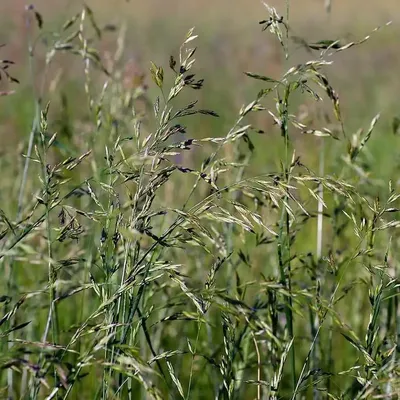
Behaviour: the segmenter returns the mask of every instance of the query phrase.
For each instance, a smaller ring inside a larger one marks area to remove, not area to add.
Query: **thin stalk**
[[[286,22],[287,26],[286,31],[286,52],[285,56],[287,61],[289,57],[289,45],[290,41],[289,36],[289,31],[288,26],[289,28],[290,10],[290,0],[286,0]]]
[[[59,331],[57,305],[55,300],[56,298],[56,289],[57,273],[53,263],[53,258],[51,234],[50,213],[53,208],[51,205],[52,201],[52,191],[55,189],[51,187],[51,174],[49,169],[50,167],[47,163],[47,144],[45,140],[45,136],[47,128],[47,121],[44,119],[48,117],[43,116],[41,119],[41,125],[40,129],[42,149],[41,159],[43,179],[43,199],[45,206],[44,220],[46,225],[48,270],[49,300],[49,309],[46,326],[42,338],[42,342],[47,342],[47,336],[51,327],[51,339],[53,344],[57,344],[59,341]],[[35,399],[38,395],[41,381],[37,380],[34,386],[33,393]],[[43,364],[43,355],[41,352],[39,359],[39,364]],[[57,379],[56,369],[54,367],[54,379]]]
[[[318,188],[318,192],[319,198],[318,202],[317,223],[317,235],[316,252],[315,275],[317,287],[317,292],[316,297],[318,300],[319,293],[318,292],[322,286],[321,277],[319,273],[319,264],[322,257],[323,235],[323,205],[324,191],[322,182],[320,181]],[[311,369],[314,370],[319,368],[320,340],[318,336],[312,353],[311,364]],[[325,143],[322,137],[321,139],[320,146],[319,175],[321,179],[324,175],[325,167]],[[314,338],[319,325],[318,304],[317,305],[317,310],[314,316],[311,315],[312,327],[312,334]],[[317,387],[316,382],[317,379],[314,375],[313,380],[313,400],[320,400],[320,392]]]
[[[285,309],[288,331],[290,340],[294,340],[293,306],[292,299],[291,266],[290,260],[291,256],[290,231],[290,216],[285,206],[283,206],[282,211],[279,231],[281,252],[278,250],[281,273],[282,284],[288,289],[289,295],[285,305]],[[291,90],[291,85],[288,81],[284,94],[284,99],[281,104],[282,108],[282,118],[281,133],[284,139],[285,151],[285,180],[288,186],[290,183],[290,177],[291,161],[289,158],[289,141],[288,118],[289,111],[288,109]],[[289,36],[290,14],[290,0],[286,0],[286,60],[289,60],[290,55],[289,48],[290,40]],[[293,388],[296,388],[296,357],[294,343],[290,350],[291,370]],[[289,195],[285,194],[285,203],[289,204]],[[284,245],[284,250],[281,249]],[[285,234],[283,232],[285,228]]]
[[[322,256],[323,234],[323,198],[324,194],[323,185],[321,180],[318,187],[318,194],[321,200],[318,201],[318,208],[317,231],[317,248],[316,253],[318,262]],[[321,139],[320,148],[319,175],[321,179],[324,175],[325,165],[325,150],[324,141],[325,140]]]
[[[318,292],[323,286],[322,277],[320,276],[319,269],[319,264],[322,258],[323,236],[323,212],[324,188],[321,180],[318,186],[318,193],[319,197],[317,215],[317,232],[315,276]],[[311,360],[311,369],[315,369],[319,368],[320,342],[320,338],[316,335],[320,322],[318,311],[318,303],[317,305],[317,310],[314,317],[312,320],[312,335],[316,338]],[[323,138],[321,138],[320,143],[319,172],[319,177],[323,178],[325,171],[325,142]],[[316,378],[314,375],[313,380],[313,399],[318,400],[322,397],[316,385]],[[328,358],[332,360],[332,326],[329,330]],[[328,23],[329,21],[330,6],[331,8],[330,0],[325,1],[325,5],[328,15]],[[331,382],[330,380],[330,376],[328,376],[327,386],[329,391]],[[333,324],[331,320],[329,324]]]
[[[261,372],[262,367],[261,360],[261,355],[260,351],[254,330],[251,330],[251,334],[252,338],[255,348],[257,359],[257,395],[256,400],[261,400],[262,398],[262,388],[261,381],[262,377]],[[246,321],[248,325],[249,327],[250,325],[250,321],[246,316]]]
[[[291,288],[290,239],[290,216],[283,204],[279,223],[278,246],[277,244],[278,258],[280,273],[281,284],[286,287],[289,293],[288,299],[286,300],[285,309],[287,327],[290,341],[294,338],[293,320]],[[287,184],[290,185],[290,170],[291,166],[289,158],[289,143],[288,120],[288,101],[290,94],[290,83],[289,83],[285,90],[285,97],[281,104],[282,107],[281,114],[282,121],[281,126],[281,133],[284,139],[285,151],[284,180]],[[296,387],[296,363],[295,348],[293,345],[290,350],[291,368],[293,387]],[[289,201],[289,195],[285,194],[284,201],[286,205]]]
[[[55,283],[56,285],[57,275],[56,270],[53,264],[53,259],[51,237],[50,212],[49,205],[49,201],[46,201],[46,224],[47,246],[48,268],[49,295],[49,320],[51,316],[52,336],[52,342],[56,344],[59,342],[58,337],[59,329],[58,324],[58,320],[57,303],[55,302],[56,296],[56,290]],[[46,171],[47,169],[46,165],[44,165],[44,170],[47,185],[51,182],[48,175]],[[51,189],[46,187],[46,191]]]
[[[106,296],[106,301],[112,296],[111,289],[114,286],[112,281],[113,277],[112,274],[113,254],[109,254],[110,250],[107,249],[108,244],[106,242],[101,244],[103,270],[106,277],[106,288],[104,292]],[[105,314],[105,323],[111,326],[108,330],[107,334],[109,335],[116,334],[116,329],[113,325],[118,323],[118,310],[116,313],[114,304],[111,304],[108,308]],[[114,209],[112,194],[109,192],[107,208],[108,212],[103,230],[109,237],[111,229],[111,220]],[[106,379],[107,369],[103,369],[103,398],[105,399],[109,398],[109,393],[108,393],[112,377],[114,373],[112,368],[108,368],[109,379]],[[113,361],[113,357],[114,349],[112,348],[105,347],[104,352],[105,360],[108,360],[112,365]],[[110,158],[107,147],[106,145],[106,159],[109,164],[106,168],[112,169],[111,161],[109,163]],[[108,182],[108,186],[113,188],[113,182],[112,175],[110,172]],[[118,218],[117,217],[114,233],[117,231]],[[119,282],[115,282],[117,286]],[[104,240],[108,240],[105,237]]]
[[[234,227],[232,223],[226,223],[223,228],[224,230],[226,246],[226,250],[227,254],[232,254],[234,247],[233,236],[234,238]],[[229,258],[228,262],[227,275],[226,273],[227,290],[231,289],[233,279],[235,275],[234,274],[232,261]],[[235,183],[240,182],[243,178],[245,167],[248,163],[252,154],[248,153],[244,161],[243,162],[243,166],[239,168],[238,172],[235,178]],[[238,160],[239,145],[241,144],[237,140],[234,150],[235,156]],[[239,194],[235,190],[232,194],[232,201],[237,202]]]
[[[190,396],[191,387],[192,383],[193,374],[194,362],[197,350],[197,349],[199,338],[201,327],[201,323],[199,319],[198,324],[198,326],[196,340],[194,349],[192,353],[192,357],[190,371],[188,387],[187,392],[186,400],[189,400]]]

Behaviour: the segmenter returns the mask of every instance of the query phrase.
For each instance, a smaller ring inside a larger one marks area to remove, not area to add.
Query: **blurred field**
[[[124,57],[126,61],[134,59],[140,69],[148,74],[149,60],[166,65],[170,54],[176,53],[178,44],[186,31],[194,25],[199,36],[199,73],[206,78],[206,84],[210,94],[205,102],[229,120],[245,100],[253,96],[252,82],[244,76],[243,71],[251,71],[278,78],[288,65],[283,59],[277,42],[268,35],[261,33],[257,22],[263,18],[263,7],[260,2],[239,0],[234,2],[222,0],[217,2],[172,0],[167,3],[154,0],[144,2],[117,0],[110,6],[108,2],[94,1],[88,3],[93,9],[100,24],[127,25],[127,47]],[[398,112],[397,101],[400,84],[397,75],[400,65],[397,41],[400,31],[398,24],[399,6],[396,1],[369,1],[367,7],[363,1],[332,1],[332,13],[328,17],[322,0],[308,0],[291,4],[290,20],[294,35],[313,41],[320,37],[345,39],[344,41],[358,40],[370,33],[373,29],[391,20],[393,25],[374,34],[368,42],[354,49],[337,56],[330,77],[341,97],[347,123],[356,131],[365,118],[371,118],[378,112],[382,112],[389,120]],[[9,98],[2,107],[3,125],[0,130],[3,145],[18,143],[26,137],[32,110],[31,103],[23,101],[32,86],[27,69],[27,29],[24,25],[23,11],[25,3],[21,1],[5,1],[0,5],[2,42],[8,45],[2,49],[3,57],[13,58],[17,64],[15,71],[21,83],[14,98]],[[79,1],[60,1],[56,3],[43,0],[35,2],[35,7],[42,13],[46,28],[51,29],[79,10]],[[71,81],[78,85],[83,78],[81,65],[68,59],[68,67],[63,64],[63,56],[56,61],[52,76],[65,86]],[[384,148],[377,146],[377,164],[385,168],[392,164],[383,155]],[[113,48],[117,34],[108,34],[103,40],[103,51]],[[293,53],[292,62],[304,60],[309,56],[300,49]],[[270,3],[284,11],[284,1]],[[43,64],[37,60],[36,75],[40,75]],[[234,87],[233,93],[226,93],[226,87]],[[39,47],[37,54],[43,54],[43,48]],[[385,143],[391,147],[391,139]],[[19,104],[17,116],[14,111]]]
[[[45,364],[49,359],[50,381],[59,377],[64,395],[54,398],[149,399],[149,391],[136,382],[128,384],[139,390],[136,398],[126,386],[118,393],[122,372],[111,362],[103,368],[100,352],[108,362],[120,351],[110,337],[94,351],[102,331],[106,334],[116,326],[122,331],[142,286],[128,288],[115,303],[124,311],[117,314],[111,301],[125,277],[125,265],[135,265],[159,237],[129,231],[142,206],[136,197],[137,180],[119,183],[125,177],[107,164],[118,134],[134,136],[137,121],[123,101],[130,89],[144,88],[144,95],[135,100],[135,108],[150,116],[159,91],[150,74],[151,61],[164,68],[166,86],[174,84],[168,58],[177,55],[186,31],[195,26],[197,52],[194,73],[205,80],[204,89],[183,94],[176,102],[179,107],[197,97],[200,107],[216,111],[220,118],[190,117],[187,126],[192,139],[226,136],[243,104],[248,104],[266,84],[251,79],[243,73],[251,72],[279,80],[290,67],[317,57],[294,40],[290,40],[290,58],[286,61],[279,43],[269,32],[262,32],[258,22],[269,16],[260,1],[236,0],[140,0],[88,1],[99,27],[111,25],[117,28],[92,41],[105,65],[110,65],[125,26],[124,52],[115,67],[117,78],[104,107],[109,111],[96,137],[96,111],[89,112],[84,64],[81,57],[58,53],[42,86],[49,35],[83,7],[80,0],[38,0],[33,4],[43,18],[42,34],[31,17],[28,27],[23,0],[2,0],[0,4],[0,57],[14,61],[11,72],[21,83],[0,82],[0,90],[15,90],[11,96],[0,97],[0,168],[2,175],[0,199],[1,223],[8,235],[0,238],[1,252],[22,232],[22,241],[0,261],[6,278],[0,285],[0,294],[9,293],[13,304],[27,293],[27,300],[17,320],[21,324],[33,314],[36,321],[20,337],[39,346],[48,323],[47,310],[52,276],[47,269],[57,259],[57,293],[60,297],[59,343],[67,348],[76,330],[82,334],[59,366],[47,353],[31,353]],[[237,322],[235,334],[248,340],[240,349],[238,375],[253,384],[261,362],[252,347],[259,333],[265,372],[290,353],[284,349],[292,335],[286,325],[293,305],[297,366],[285,366],[279,398],[288,399],[294,386],[290,373],[299,374],[304,359],[313,383],[326,381],[337,396],[343,385],[351,388],[340,399],[350,399],[358,389],[355,371],[363,370],[368,378],[380,376],[376,366],[400,329],[400,318],[396,280],[399,243],[398,233],[371,233],[379,223],[395,220],[399,209],[389,209],[390,216],[379,214],[374,207],[386,207],[389,179],[394,193],[400,189],[399,132],[393,132],[393,121],[399,116],[400,70],[400,2],[395,0],[332,0],[332,9],[328,15],[323,0],[290,1],[290,36],[302,38],[309,43],[321,40],[358,41],[371,34],[367,42],[333,56],[334,64],[323,69],[338,94],[348,141],[326,141],[322,175],[355,184],[354,202],[340,197],[329,185],[325,186],[327,207],[322,257],[315,256],[317,201],[301,186],[299,197],[311,215],[306,219],[297,198],[278,197],[283,211],[290,201],[297,217],[269,208],[261,215],[279,231],[278,245],[272,241],[261,247],[248,231],[233,228],[220,217],[204,224],[213,238],[203,249],[201,241],[163,248],[159,246],[149,262],[157,275],[160,261],[182,263],[182,276],[194,287],[192,294],[172,267],[163,277],[143,278],[144,294],[135,320],[129,356],[153,360],[144,367],[143,377],[156,373],[162,399],[181,392],[174,378],[163,381],[155,353],[177,351],[172,355],[163,353],[162,361],[183,354],[174,365],[189,392],[184,400],[211,399],[219,384],[217,377],[230,375],[224,357],[239,350],[226,344]],[[68,190],[89,177],[100,200],[90,190],[66,198],[66,210],[81,210],[76,219],[86,221],[84,227],[71,225],[83,238],[68,237],[65,243],[58,240],[60,214],[46,217],[38,226],[28,225],[44,206],[45,187],[46,163],[38,160],[30,168],[21,212],[17,202],[35,109],[35,97],[42,93],[41,106],[50,101],[49,132],[58,131],[57,142],[46,160],[51,165],[91,149],[93,157],[74,172],[65,172]],[[254,152],[247,159],[247,144],[228,144],[219,154],[227,163],[227,182],[271,173],[271,191],[280,189],[278,175],[290,161],[280,131],[267,111],[250,116],[248,120],[265,134],[251,133]],[[186,173],[192,168],[197,171],[215,147],[207,142],[201,147],[175,156],[184,168],[159,190],[150,211],[168,210],[154,229],[158,235],[172,221],[169,213],[179,208],[195,185],[189,207],[213,197],[213,189]],[[298,160],[299,177],[320,172],[321,139],[289,129]],[[232,251],[233,257],[216,284],[223,302],[216,302],[205,327],[192,302],[213,279],[209,266]],[[337,128],[331,102],[326,98],[318,104],[308,96],[295,94],[291,100],[290,112],[318,124],[322,121]],[[321,333],[323,367],[335,370],[331,382],[306,356],[323,309],[329,310],[329,328],[325,326]],[[344,163],[353,135],[362,127],[366,132],[378,112],[381,116],[358,164]],[[367,341],[374,363],[356,346],[354,337],[371,338],[370,324],[373,314],[379,322],[381,331],[389,333],[375,346]],[[282,262],[281,246],[289,248],[284,263],[292,263],[295,295],[285,293],[285,279],[278,277],[277,254]],[[278,326],[276,334],[282,342],[269,341],[270,328],[251,320],[254,311],[263,301],[269,318]],[[14,366],[14,376],[21,377],[20,398],[46,398],[52,389],[32,390],[25,397],[21,394],[29,379],[21,366]],[[91,95],[99,100],[106,75],[94,69],[90,70]],[[248,390],[239,388],[236,397],[222,396],[217,399],[263,399],[254,385]],[[259,193],[246,187],[240,194],[232,191],[232,200],[248,205]],[[133,145],[114,152],[112,157],[127,157],[133,172],[137,167]],[[8,365],[9,342],[1,340],[0,364]],[[143,131],[149,135],[157,126],[157,120],[143,118]],[[3,368],[0,377],[0,399],[10,379]],[[304,398],[324,400],[304,383]],[[119,222],[126,249],[113,244],[116,236]],[[94,367],[80,380],[81,360]],[[285,15],[285,0],[268,2]],[[340,288],[337,303],[328,303],[336,283]],[[384,306],[379,304],[382,286],[389,280]],[[191,351],[195,342],[203,352],[200,362]],[[359,241],[357,223],[371,235]],[[33,60],[28,55],[28,43],[36,40]],[[31,356],[13,349],[12,360]],[[276,101],[273,92],[265,105],[274,110]],[[179,239],[197,230],[197,219]],[[393,367],[392,381],[398,383],[399,370]],[[152,178],[143,160],[143,176]],[[341,332],[354,332],[353,342]],[[93,315],[92,325],[81,322]],[[244,172],[237,165],[249,162]],[[196,377],[190,398],[192,374]],[[116,274],[109,271],[123,264]],[[88,29],[88,36],[95,37],[93,29]],[[96,308],[107,304],[98,315]],[[12,220],[21,214],[26,220]],[[146,320],[152,337],[148,339]],[[11,331],[0,332],[6,338]],[[65,370],[71,374],[63,380]]]

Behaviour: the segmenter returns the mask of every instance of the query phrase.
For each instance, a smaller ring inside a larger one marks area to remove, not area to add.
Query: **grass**
[[[234,68],[207,72],[213,79],[202,81],[207,63],[201,63],[201,32],[190,29],[171,55],[158,50],[146,81],[140,62],[129,61],[129,40],[123,26],[104,28],[88,5],[53,30],[46,30],[46,18],[33,6],[26,9],[23,20],[28,36],[29,85],[17,86],[18,62],[3,61],[4,109],[11,112],[21,104],[14,127],[31,133],[16,150],[11,139],[0,159],[3,176],[0,213],[0,264],[4,278],[0,284],[0,397],[10,399],[303,399],[398,399],[400,390],[398,337],[400,332],[399,286],[397,261],[399,200],[396,163],[392,163],[399,126],[395,111],[363,110],[353,118],[355,90],[336,90],[334,68],[391,27],[382,24],[381,29],[332,41],[302,40],[291,33],[298,6],[260,7],[264,17],[253,34],[271,41],[278,66],[267,77],[245,50],[236,59],[228,48],[221,65],[241,63],[245,68],[238,79]],[[387,83],[376,78],[376,84],[362,89],[372,95]],[[23,148],[23,162],[14,161]],[[70,80],[77,70],[82,78]],[[67,62],[71,71],[59,70]],[[211,35],[202,45],[213,44]],[[241,87],[228,85],[235,80]]]

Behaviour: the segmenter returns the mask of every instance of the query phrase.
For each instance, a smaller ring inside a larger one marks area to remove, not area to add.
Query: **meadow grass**
[[[129,29],[100,22],[88,5],[50,31],[38,6],[25,9],[22,25],[27,34],[29,87],[18,90],[18,62],[3,60],[0,65],[4,86],[2,102],[7,113],[20,106],[17,127],[30,133],[19,147],[11,139],[1,153],[0,166],[3,175],[0,212],[1,313],[0,318],[0,397],[10,399],[360,399],[398,399],[400,391],[399,358],[400,310],[397,260],[399,199],[396,164],[392,165],[400,122],[394,114],[364,111],[362,118],[349,116],[345,89],[338,92],[330,77],[339,62],[391,28],[386,24],[340,40],[305,40],[291,29],[297,7],[288,2],[259,8],[262,21],[254,20],[255,44],[267,37],[278,67],[267,76],[250,60],[251,50],[234,57],[228,49],[222,65],[206,75],[215,77],[208,86],[202,75],[208,64],[196,60],[202,33],[191,28],[175,48],[149,63],[149,80],[141,63],[129,53]],[[81,70],[82,81],[71,80],[58,67],[65,64]],[[240,80],[231,69],[222,70],[229,63],[243,66]],[[381,123],[390,134],[373,138]],[[203,44],[212,46],[212,34]],[[23,152],[23,163],[15,157]]]

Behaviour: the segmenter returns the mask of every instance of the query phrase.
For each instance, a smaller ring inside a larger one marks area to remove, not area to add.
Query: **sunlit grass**
[[[344,2],[334,4],[328,29],[320,32],[328,17],[322,6],[305,11],[298,3],[291,5],[289,22],[282,4],[276,9],[241,2],[221,2],[210,20],[212,5],[205,2],[190,3],[175,13],[178,3],[172,0],[168,9],[156,7],[159,2],[130,2],[121,5],[126,13],[118,19],[105,7],[77,8],[57,25],[49,8],[42,14],[43,1],[25,11],[20,29],[27,34],[27,47],[32,46],[29,67],[19,55],[4,71],[22,82],[3,83],[18,93],[4,95],[1,116],[8,126],[0,134],[15,134],[1,155],[0,228],[0,267],[4,276],[0,284],[0,393],[4,398],[49,399],[301,399],[395,399],[399,389],[398,335],[400,331],[398,261],[398,129],[394,98],[395,82],[390,89],[384,75],[369,83],[378,69],[393,71],[398,59],[382,49],[388,63],[362,68],[361,60],[373,58],[377,37],[392,29],[379,19],[371,27],[367,17],[351,35],[330,36],[343,22],[333,23]],[[317,18],[320,22],[306,31],[310,18]],[[239,18],[240,24],[227,26],[229,18]],[[137,46],[133,32],[144,34]],[[388,1],[382,12],[396,4]]]

